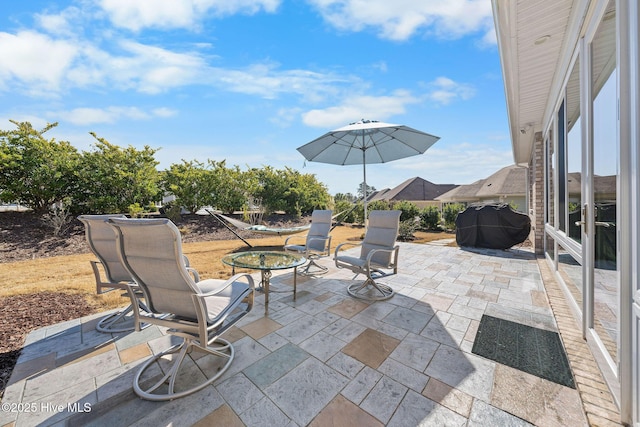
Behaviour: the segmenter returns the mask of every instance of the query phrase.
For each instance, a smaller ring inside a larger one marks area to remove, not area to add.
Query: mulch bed
[[[86,301],[82,295],[73,295],[61,293],[44,292],[36,294],[12,296],[0,299],[0,395],[3,393],[11,373],[20,353],[24,340],[29,332],[35,329],[92,314],[95,310]]]

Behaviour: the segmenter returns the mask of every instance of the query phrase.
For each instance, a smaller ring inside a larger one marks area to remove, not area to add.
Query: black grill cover
[[[531,224],[529,216],[513,210],[508,204],[488,204],[482,206],[470,207],[459,213],[456,219],[456,241],[458,246],[477,247],[496,249],[506,249],[526,241],[531,229]]]

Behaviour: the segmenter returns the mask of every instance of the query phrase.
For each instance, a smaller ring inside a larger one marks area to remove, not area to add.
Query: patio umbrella
[[[364,196],[364,217],[366,223],[367,211],[367,205],[366,164],[384,163],[416,155],[422,154],[440,138],[403,125],[390,124],[371,120],[362,120],[329,132],[297,149],[307,160],[324,163],[339,165],[346,165],[363,164],[365,198]]]

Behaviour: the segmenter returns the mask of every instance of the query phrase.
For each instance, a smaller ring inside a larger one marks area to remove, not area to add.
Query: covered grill
[[[528,215],[513,210],[508,204],[488,204],[482,206],[470,207],[459,213],[456,219],[456,243],[462,247],[478,247],[496,249],[507,249],[525,241],[529,235],[531,228],[531,222]]]

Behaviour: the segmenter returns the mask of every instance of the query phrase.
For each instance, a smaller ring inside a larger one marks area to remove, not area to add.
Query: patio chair
[[[113,218],[108,221],[117,232],[117,246],[120,259],[143,293],[149,312],[145,313],[134,304],[134,313],[137,329],[145,322],[168,328],[167,333],[181,339],[179,343],[153,356],[140,367],[135,377],[133,386],[136,394],[144,399],[155,401],[171,400],[191,394],[211,384],[227,370],[234,358],[234,349],[231,343],[220,337],[233,325],[251,311],[254,301],[254,282],[251,276],[245,273],[235,275],[227,280],[211,279],[196,281],[184,265],[180,232],[169,219],[127,219]],[[192,361],[184,363],[193,352],[213,355],[217,358],[207,365],[218,369],[212,374],[200,380],[195,379]],[[130,298],[137,298],[133,287],[129,286]],[[162,372],[154,375],[159,365]]]
[[[284,245],[285,251],[296,252],[302,254],[309,260],[305,267],[300,273],[305,275],[314,274],[322,274],[327,272],[328,268],[317,264],[316,260],[322,257],[330,255],[331,241],[330,231],[332,222],[332,210],[314,210],[311,219],[311,227],[306,236],[291,236],[286,239]],[[300,239],[305,238],[305,245],[298,245],[292,243],[296,239]],[[311,267],[315,267],[315,271],[311,271]]]
[[[117,290],[127,293],[127,284],[134,284],[131,276],[121,263],[116,250],[116,235],[113,229],[106,221],[110,218],[126,218],[120,214],[113,215],[82,215],[77,218],[84,224],[86,239],[91,250],[97,259],[90,262],[96,281],[96,291],[98,295]],[[105,333],[117,333],[131,331],[135,328],[133,315],[129,316],[134,308],[130,305],[124,309],[111,314],[101,319],[96,326],[96,330]],[[144,310],[144,304],[140,301]]]
[[[370,211],[368,226],[363,242],[359,243],[344,242],[336,247],[334,260],[337,267],[351,269],[355,274],[366,274],[366,280],[362,283],[355,283],[348,286],[347,290],[349,294],[357,298],[372,300],[385,300],[391,298],[395,293],[390,286],[378,283],[374,279],[397,273],[397,267],[399,247],[395,243],[399,229],[399,220],[401,211],[394,210],[392,211]],[[361,246],[360,254],[358,257],[340,254],[341,250],[348,245]],[[388,270],[392,269],[393,273],[385,273],[382,269]]]

